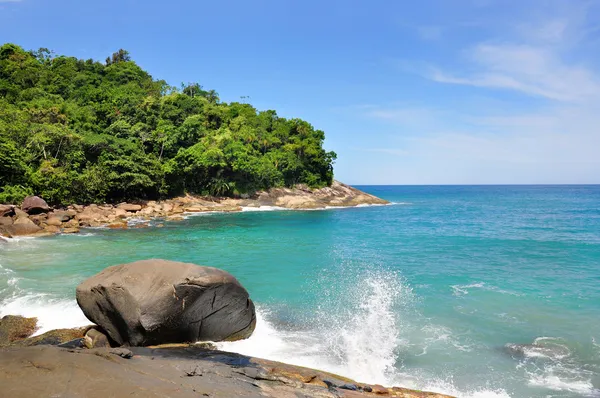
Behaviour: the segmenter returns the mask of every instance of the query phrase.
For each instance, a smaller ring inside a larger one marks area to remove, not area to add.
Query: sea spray
[[[34,335],[41,334],[53,329],[78,327],[92,324],[84,315],[74,300],[64,300],[52,298],[44,294],[24,294],[24,295],[4,300],[0,304],[0,317],[7,315],[20,315],[26,317],[36,317],[38,320],[38,329]]]
[[[409,288],[405,286],[396,274],[382,272],[378,274],[373,273],[368,276],[354,289],[352,306],[346,309],[346,319],[338,319],[337,325],[328,332],[325,332],[330,349],[339,361],[345,375],[363,381],[386,384],[392,380],[396,371],[395,365],[398,359],[398,347],[400,343],[401,316],[401,312],[396,311],[396,307],[405,305],[405,302],[397,303],[399,299],[410,300],[411,293]]]
[[[48,293],[44,293],[34,292],[21,287],[20,284],[23,279],[15,276],[15,272],[0,265],[0,318],[6,315],[20,315],[26,317],[35,317],[38,319],[36,335],[41,334],[53,329],[75,327],[88,325],[91,323],[84,315],[73,299],[58,298]]]
[[[354,286],[345,286],[348,296],[342,301],[325,306],[328,310],[316,310],[313,319],[304,320],[309,327],[295,330],[291,328],[276,328],[272,312],[259,306],[256,332],[246,341],[219,344],[220,348],[254,356],[327,370],[364,382],[390,384],[394,378],[400,340],[401,314],[397,307],[405,307],[412,298],[412,292],[395,272],[383,272],[369,273],[363,278],[356,278]]]

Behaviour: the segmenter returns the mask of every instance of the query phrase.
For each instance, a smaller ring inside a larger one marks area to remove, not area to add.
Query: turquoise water
[[[451,393],[463,397],[600,397],[600,186],[436,186],[430,187],[374,186],[360,188],[391,201],[392,205],[316,211],[269,211],[198,215],[160,228],[117,231],[90,228],[82,235],[0,242],[0,314],[37,315],[45,329],[86,323],[74,300],[74,288],[79,282],[107,266],[140,259],[157,257],[220,267],[232,273],[247,287],[259,310],[259,322],[255,334],[248,341],[222,344],[223,349],[334,371],[361,381],[405,386]]]

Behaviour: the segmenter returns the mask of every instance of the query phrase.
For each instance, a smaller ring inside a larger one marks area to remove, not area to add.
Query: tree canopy
[[[233,196],[274,187],[293,186],[301,182],[315,188],[332,184],[335,153],[323,150],[324,133],[303,120],[281,118],[273,110],[259,111],[247,103],[222,103],[214,90],[206,90],[198,83],[182,84],[180,88],[170,86],[163,80],[156,80],[136,64],[125,49],[117,51],[103,63],[56,55],[47,49],[27,51],[13,43],[0,46],[0,202],[16,202],[34,192],[53,204],[113,202],[127,200],[169,197],[187,192],[208,195]]]

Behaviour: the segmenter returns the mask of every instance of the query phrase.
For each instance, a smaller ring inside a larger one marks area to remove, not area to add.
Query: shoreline
[[[330,187],[311,189],[301,185],[294,188],[275,188],[268,191],[257,192],[253,197],[241,198],[211,197],[189,195],[158,201],[140,201],[129,203],[110,204],[70,205],[65,207],[52,209],[41,198],[35,197],[26,198],[21,207],[0,205],[0,237],[7,238],[52,236],[58,234],[66,234],[79,233],[81,228],[98,228],[121,229],[155,227],[162,227],[161,221],[179,221],[196,214],[223,213],[282,210],[320,210],[388,205],[391,203],[345,184],[335,181]],[[35,204],[25,206],[27,200]],[[157,225],[151,225],[150,221],[158,221]]]

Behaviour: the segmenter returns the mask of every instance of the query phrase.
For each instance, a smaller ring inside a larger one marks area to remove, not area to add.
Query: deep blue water
[[[223,344],[224,349],[330,370],[362,381],[393,384],[452,393],[459,396],[564,397],[600,396],[600,186],[367,186],[359,188],[391,201],[392,205],[316,211],[271,211],[200,215],[159,228],[118,231],[96,229],[80,235],[0,243],[0,314],[38,315],[44,328],[84,323],[74,301],[74,286],[108,265],[155,257],[221,267],[233,273],[249,291],[259,309],[259,324],[253,337],[247,341]]]

